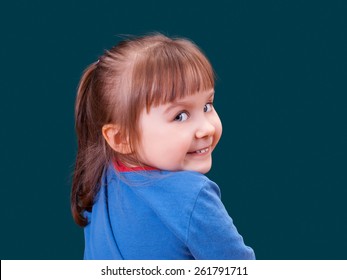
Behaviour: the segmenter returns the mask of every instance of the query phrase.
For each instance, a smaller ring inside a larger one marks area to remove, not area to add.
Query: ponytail
[[[95,110],[98,105],[94,100],[98,100],[96,95],[95,97],[96,81],[97,62],[90,65],[83,74],[78,87],[75,109],[75,125],[78,141],[78,147],[72,185],[71,200],[71,208],[73,217],[76,223],[81,226],[86,226],[88,222],[84,213],[86,211],[91,211],[95,196],[99,190],[101,177],[106,164],[110,160],[105,151],[106,147],[105,142],[101,134],[101,129],[98,125],[96,115],[99,113]]]

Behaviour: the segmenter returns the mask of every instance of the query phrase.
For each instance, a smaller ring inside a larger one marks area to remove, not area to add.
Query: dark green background
[[[224,126],[224,134],[214,156],[214,166],[209,175],[222,188],[222,199],[246,243],[254,248],[258,259],[347,259],[347,177],[346,81],[347,71],[347,6],[346,1],[192,1],[34,1],[14,0],[0,6],[1,66],[1,186],[0,190],[1,204],[0,259],[80,259],[83,255],[83,231],[73,223],[69,209],[70,178],[76,152],[73,112],[76,87],[83,69],[97,58],[103,51],[119,41],[119,34],[141,34],[154,31],[191,38],[203,49],[212,62],[218,76],[216,88],[216,106]]]

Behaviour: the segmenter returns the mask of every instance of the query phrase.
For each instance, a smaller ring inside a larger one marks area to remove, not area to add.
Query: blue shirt
[[[103,175],[101,188],[92,209],[92,213],[86,212],[89,223],[85,228],[85,246],[84,259],[138,259],[155,260],[216,259],[256,259],[253,250],[244,244],[243,239],[238,232],[220,199],[220,191],[217,185],[202,174],[191,171],[180,171],[176,172],[148,170],[142,171],[116,172],[112,164]]]

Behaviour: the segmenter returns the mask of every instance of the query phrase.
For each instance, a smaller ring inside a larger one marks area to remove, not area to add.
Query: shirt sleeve
[[[252,249],[244,244],[243,238],[238,232],[233,223],[232,219],[227,212],[220,198],[220,191],[217,185],[209,180],[201,190],[198,195],[190,218],[187,241],[187,246],[195,259],[208,259],[229,260],[233,259],[242,260],[255,259],[255,255]]]

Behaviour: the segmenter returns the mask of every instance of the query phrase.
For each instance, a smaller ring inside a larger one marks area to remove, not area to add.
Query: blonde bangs
[[[132,81],[132,92],[136,97],[138,106],[145,107],[149,111],[151,106],[159,106],[198,92],[208,90],[214,88],[214,80],[215,78],[213,68],[208,60],[196,45],[185,39],[178,39],[168,42],[161,42],[149,47],[143,52],[138,54],[133,66]]]

